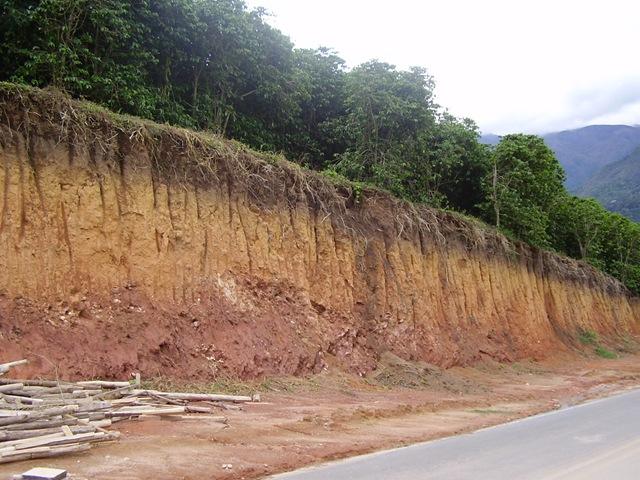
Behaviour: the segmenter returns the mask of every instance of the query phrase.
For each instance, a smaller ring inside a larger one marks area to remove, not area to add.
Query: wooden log
[[[62,427],[68,429],[71,434],[91,433],[96,431],[98,427],[93,425],[73,426],[63,425],[53,428],[35,429],[29,430],[7,431],[0,431],[0,442],[6,442],[54,434],[60,432]]]
[[[119,388],[131,386],[130,382],[117,382],[107,381],[96,380],[92,381],[86,381],[76,382],[76,385],[93,388],[97,387],[104,388]]]
[[[0,464],[33,459],[48,458],[73,453],[85,452],[91,448],[89,444],[73,444],[60,447],[44,447],[18,451],[4,456],[0,456]]]
[[[80,420],[74,417],[68,418],[59,418],[43,420],[33,420],[4,427],[0,429],[0,436],[2,431],[24,431],[34,429],[45,429],[64,426],[62,425],[73,426],[79,424]],[[86,425],[91,424],[87,420]]]
[[[223,410],[229,410],[238,411],[242,410],[242,406],[238,405],[228,404],[226,404],[222,402],[213,402],[208,401],[204,402],[206,405],[210,405],[213,407],[219,408]]]
[[[178,400],[171,399],[161,395],[149,390],[145,390],[145,394],[152,398],[169,404],[178,405],[184,405],[185,401],[183,399],[182,401]]]
[[[58,399],[52,398],[45,399],[40,403],[40,407],[49,406],[47,407],[57,406],[72,405],[85,406],[94,404],[90,398],[69,398],[67,399],[59,397]]]
[[[22,446],[27,446],[23,448],[28,448],[38,446],[43,446],[54,440],[65,437],[64,433],[59,430],[57,432],[49,434],[38,436],[31,438],[20,439],[11,441],[6,441],[0,444],[0,454],[4,452],[18,449]]]
[[[24,390],[27,391],[32,392],[36,395],[43,395],[52,394],[56,395],[68,393],[78,389],[77,385],[71,384],[61,384],[50,387],[40,386],[25,386]]]
[[[92,426],[96,428],[100,429],[108,427],[112,425],[112,420],[110,419],[105,419],[103,420],[93,421],[89,422],[89,426]]]
[[[74,398],[88,398],[94,395],[98,394],[103,391],[99,389],[95,390],[87,390],[82,389],[78,390],[74,390],[65,392],[55,392],[53,391],[45,393],[34,393],[38,398],[45,399],[50,399],[63,398],[67,399]]]
[[[91,413],[86,413],[74,414],[74,417],[79,419],[80,423],[86,424],[90,422],[102,420],[106,418],[106,412],[89,412]]]
[[[213,410],[211,409],[213,408],[206,407],[187,405],[185,408],[186,413],[196,413],[211,414]]]
[[[0,385],[0,392],[12,392],[18,390],[23,390],[24,388],[24,384],[22,383],[9,383],[11,384]]]
[[[127,416],[150,415],[164,415],[181,414],[185,413],[185,407],[181,406],[175,406],[173,407],[147,408],[141,407],[132,407],[116,411],[106,412],[105,415],[109,418]]]
[[[20,379],[0,378],[0,384],[15,383],[22,383],[26,386],[56,387],[60,385],[68,385],[70,382],[61,382],[49,380]]]
[[[22,415],[0,419],[0,427],[27,422],[27,421],[38,420],[50,417],[72,413],[78,410],[78,405],[71,405],[69,406],[59,407],[30,412],[26,415]]]
[[[15,395],[4,393],[0,393],[0,398],[1,398],[8,402],[16,403],[37,404],[43,404],[43,399]]]
[[[96,402],[91,402],[84,404],[79,404],[77,411],[78,414],[83,413],[97,412],[98,411],[107,410],[113,407],[110,402],[102,401]]]
[[[61,428],[68,428],[71,433],[86,433],[95,432],[98,427],[91,425],[70,426],[66,425],[59,425],[61,426],[50,428],[44,428],[29,430],[6,430],[0,431],[0,442],[6,442],[16,440],[21,440],[25,438],[41,437],[43,435],[50,435],[59,432]]]
[[[70,436],[66,436],[63,432],[53,435],[48,435],[4,443],[9,445],[0,447],[0,456],[9,452],[38,447],[62,445],[72,443],[97,442],[111,440],[119,437],[118,432],[103,433],[105,432],[97,432],[85,433]]]
[[[103,399],[110,396],[121,397],[124,393],[129,391],[134,385],[128,385],[114,389],[108,390],[101,391],[103,392],[97,394],[92,397],[95,400],[99,399]]]
[[[28,360],[24,359],[20,360],[14,361],[8,363],[0,364],[0,374],[4,374],[9,371],[12,367],[23,365],[28,363]]]
[[[0,419],[0,428],[10,425],[23,423],[24,422],[28,420],[29,416],[28,414],[20,414],[16,415],[13,415],[9,417],[1,418]]]
[[[247,396],[242,396],[218,394],[183,393],[175,392],[164,392],[152,390],[132,390],[131,394],[143,396],[147,394],[147,392],[174,400],[199,401],[211,401],[218,402],[223,401],[235,403],[251,402],[253,397]]]

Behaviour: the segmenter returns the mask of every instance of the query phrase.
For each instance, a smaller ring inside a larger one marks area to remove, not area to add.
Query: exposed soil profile
[[[355,191],[350,185],[335,182],[278,159],[257,155],[234,143],[201,134],[122,117],[40,90],[3,87],[0,93],[0,350],[3,356],[34,359],[26,375],[50,374],[54,369],[61,377],[126,377],[132,373],[205,380],[222,376],[245,379],[267,376],[319,373],[330,363],[355,374],[366,375],[375,370],[386,351],[400,359],[446,367],[471,364],[484,359],[511,361],[524,358],[540,359],[580,347],[579,332],[594,331],[609,348],[624,348],[637,332],[640,304],[618,282],[585,264],[514,243],[478,223],[450,213],[407,204],[376,190]]]

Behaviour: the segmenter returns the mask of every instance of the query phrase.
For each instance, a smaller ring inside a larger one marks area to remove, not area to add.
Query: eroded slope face
[[[52,363],[70,375],[121,375],[137,369],[148,375],[210,376],[224,372],[240,376],[318,371],[333,362],[362,373],[371,370],[382,353],[389,350],[404,358],[422,360],[444,366],[468,363],[484,356],[500,359],[546,356],[572,345],[579,329],[589,329],[616,340],[634,333],[640,310],[639,304],[609,279],[587,267],[519,246],[511,255],[498,248],[476,247],[473,240],[425,221],[418,222],[385,195],[347,201],[340,210],[328,208],[296,169],[280,184],[267,176],[278,168],[266,164],[242,177],[218,165],[224,161],[208,156],[205,169],[182,169],[190,144],[177,134],[152,136],[142,126],[131,130],[93,126],[88,136],[38,123],[7,107],[2,132],[0,172],[0,287],[4,293],[0,306],[0,350],[10,356],[37,356],[32,372],[50,370]]]

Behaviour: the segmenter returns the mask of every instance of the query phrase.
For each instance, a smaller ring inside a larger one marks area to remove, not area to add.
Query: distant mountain
[[[623,159],[605,166],[590,178],[577,193],[581,196],[597,198],[607,209],[620,213],[640,223],[640,147]]]
[[[555,153],[558,159],[565,169],[567,176],[566,187],[573,192],[579,192],[588,179],[604,166],[622,159],[631,154],[640,144],[640,127],[621,125],[595,125],[577,129],[551,133],[542,136],[546,143]]]
[[[482,134],[480,138],[480,143],[486,144],[489,145],[496,145],[500,142],[501,138],[501,136],[494,134]]]

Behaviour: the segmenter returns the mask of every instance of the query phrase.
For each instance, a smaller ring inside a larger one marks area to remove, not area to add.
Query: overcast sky
[[[247,0],[250,7],[263,6],[274,15],[267,21],[288,35],[297,47],[331,46],[351,67],[375,57],[403,68],[413,65],[423,66],[435,77],[437,101],[455,115],[472,117],[484,131],[501,134],[518,131],[541,133],[599,123],[640,124],[640,1],[628,0],[579,1],[569,0],[425,0]]]

